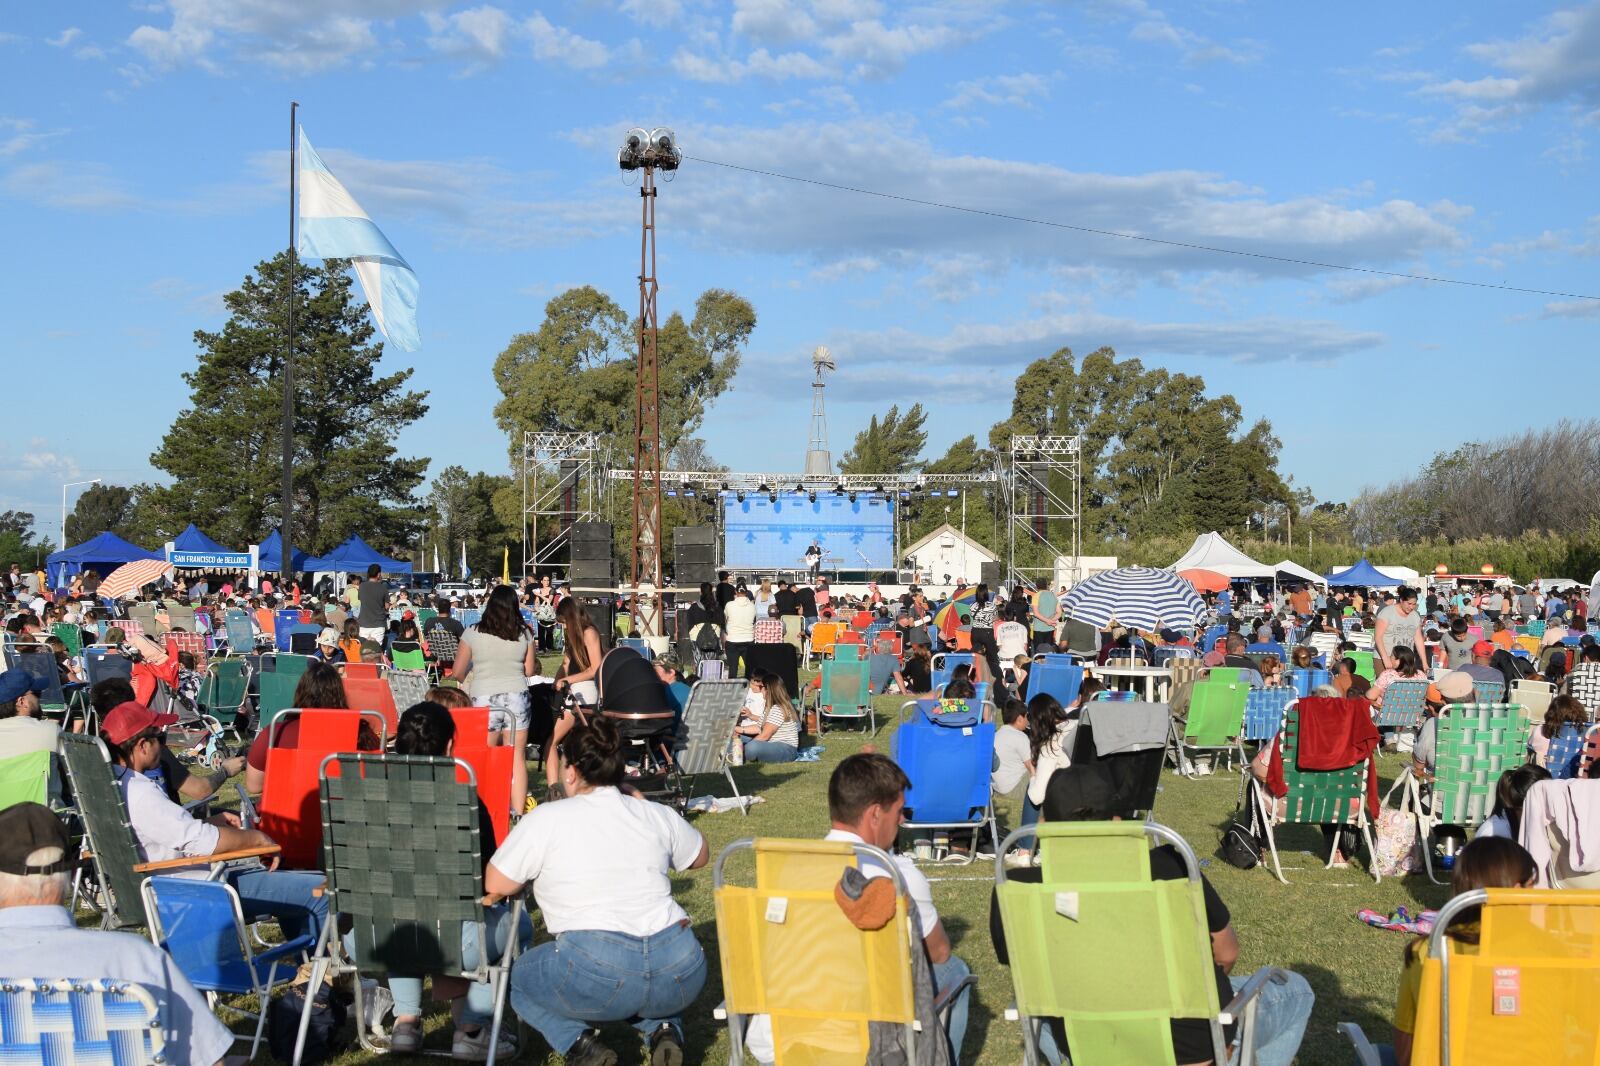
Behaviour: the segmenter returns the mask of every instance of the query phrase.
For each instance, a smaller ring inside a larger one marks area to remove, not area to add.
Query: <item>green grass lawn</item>
[[[1240,872],[1216,855],[1221,829],[1234,810],[1238,777],[1221,772],[1192,782],[1166,772],[1154,812],[1156,819],[1183,834],[1204,864],[1204,872],[1230,908],[1242,948],[1237,974],[1271,963],[1305,975],[1318,999],[1298,1060],[1307,1065],[1351,1062],[1348,1043],[1334,1031],[1336,1021],[1356,1021],[1374,1038],[1386,1039],[1406,935],[1372,929],[1356,919],[1358,910],[1439,907],[1448,893],[1420,875],[1374,883],[1359,863],[1346,870],[1327,870],[1313,853],[1323,839],[1315,827],[1288,827],[1277,836],[1289,885],[1280,885],[1264,867]],[[826,788],[828,776],[839,760],[872,744],[886,753],[900,698],[885,696],[876,700],[881,727],[874,741],[857,732],[828,732],[822,762],[736,768],[740,792],[762,796],[746,818],[737,812],[691,815],[691,822],[708,838],[713,858],[729,841],[752,836],[816,838],[827,830]],[[997,1064],[1021,1061],[1020,1030],[1003,1016],[1012,993],[1008,971],[996,961],[987,930],[992,864],[977,862],[969,866],[926,866],[939,910],[956,948],[978,977],[962,1061]],[[712,1019],[712,1009],[722,998],[712,897],[711,866],[673,878],[675,895],[691,916],[708,956],[709,979],[701,998],[686,1017],[689,1062],[724,1063],[728,1055],[726,1030]],[[537,1036],[528,1033],[519,1061],[559,1063]],[[440,1005],[427,1020],[430,1046],[444,1041],[448,1022]],[[607,1029],[608,1041],[620,1051],[634,1046],[632,1029],[616,1025]],[[1062,959],[1059,964],[1094,980],[1096,959]],[[724,778],[698,778],[695,793],[726,794]],[[1379,763],[1385,789],[1402,764],[1392,755]],[[370,1057],[358,1050],[340,1057],[343,1064]],[[542,771],[532,768],[529,783],[542,785]]]

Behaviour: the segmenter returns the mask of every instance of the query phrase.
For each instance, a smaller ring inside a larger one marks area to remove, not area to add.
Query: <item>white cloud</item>
[[[18,156],[42,141],[63,135],[66,131],[60,130],[46,132],[38,131],[33,120],[0,116],[0,159]]]
[[[1515,39],[1475,43],[1465,49],[1467,55],[1496,72],[1478,77],[1431,81],[1420,90],[1423,94],[1457,102],[1454,117],[1434,131],[1435,140],[1469,140],[1482,133],[1514,126],[1521,117],[1536,109],[1553,104],[1572,104],[1585,111],[1600,103],[1600,0],[1591,0],[1585,5],[1557,12],[1538,21],[1524,36]]]
[[[171,16],[166,26],[140,25],[126,41],[159,71],[190,65],[219,74],[225,69],[223,60],[229,57],[266,64],[289,74],[304,74],[334,68],[377,47],[376,25],[437,10],[439,0],[165,0],[155,9]]]
[[[20,457],[20,465],[27,476],[48,476],[56,480],[70,480],[78,477],[82,470],[75,458],[48,449],[49,441],[42,437],[30,438],[29,447]]]
[[[656,28],[664,27],[676,22],[683,12],[683,0],[620,0],[618,7],[622,12],[637,21]]]
[[[121,211],[143,206],[140,199],[129,190],[111,168],[102,165],[38,162],[19,165],[8,170],[0,179],[0,190],[22,201],[46,207],[77,211]]]
[[[759,47],[744,60],[723,56],[708,56],[681,49],[672,58],[673,69],[681,76],[694,81],[729,84],[753,77],[775,81],[825,78],[833,75],[833,71],[808,54],[801,52],[790,52],[774,55]]]
[[[1341,304],[1355,303],[1414,283],[1412,278],[1375,275],[1350,275],[1332,280],[1328,285],[1330,302]]]
[[[1146,0],[1103,0],[1092,9],[1094,13],[1107,20],[1132,22],[1128,38],[1139,43],[1164,46],[1179,52],[1186,63],[1198,64],[1218,62],[1245,64],[1256,62],[1263,57],[1265,49],[1261,42],[1249,39],[1241,39],[1231,44],[1223,44],[1186,27],[1175,24],[1164,11],[1155,7]]]
[[[425,13],[425,18],[431,32],[427,42],[431,48],[446,54],[468,59],[476,63],[486,63],[500,60],[506,52],[507,39],[513,28],[513,18],[502,9],[491,5],[484,5],[443,16],[434,12]]]
[[[1049,80],[1040,74],[1024,73],[1015,75],[1001,75],[956,83],[954,93],[940,106],[953,110],[964,110],[981,105],[994,106],[1009,106],[1033,110],[1035,100],[1049,97]]]
[[[576,69],[591,69],[606,64],[610,53],[602,42],[583,37],[565,28],[554,25],[539,11],[523,22],[523,29],[531,39],[534,56],[539,59],[557,61]]]
[[[45,39],[48,45],[59,48],[65,47],[81,36],[82,30],[77,27],[68,27],[60,32],[56,37]]]
[[[1541,314],[1542,318],[1562,318],[1593,317],[1600,316],[1600,300],[1572,300],[1570,301],[1554,301],[1546,303]]]

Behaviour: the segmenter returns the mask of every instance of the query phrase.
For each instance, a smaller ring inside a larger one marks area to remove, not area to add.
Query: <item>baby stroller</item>
[[[630,766],[636,766],[638,775],[631,781],[646,798],[683,808],[687,800],[682,780],[672,753],[677,723],[664,686],[650,663],[634,649],[615,648],[606,654],[600,666],[598,685],[600,695],[599,712],[614,722],[628,745]]]
[[[176,714],[179,720],[167,730],[167,745],[182,759],[199,763],[209,769],[219,769],[225,761],[239,754],[226,738],[226,732],[220,721],[211,714],[205,713],[186,697],[159,681],[149,706],[159,712]]]

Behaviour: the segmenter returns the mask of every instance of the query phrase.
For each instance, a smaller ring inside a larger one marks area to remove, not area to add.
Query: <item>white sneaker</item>
[[[480,1062],[487,1060],[490,1031],[490,1027],[485,1025],[475,1034],[468,1035],[460,1029],[456,1031],[452,1045],[451,1057],[458,1060]],[[514,1057],[517,1053],[516,1040],[510,1032],[501,1031],[495,1061]]]
[[[1004,867],[1008,869],[1016,869],[1030,867],[1033,863],[1033,859],[1030,853],[1022,851],[1012,851],[1004,857]]]

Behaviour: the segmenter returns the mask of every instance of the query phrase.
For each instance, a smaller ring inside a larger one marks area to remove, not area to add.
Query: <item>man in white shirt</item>
[[[210,1066],[223,1060],[234,1037],[211,1012],[205,1000],[162,950],[133,934],[77,928],[64,903],[70,890],[75,851],[59,819],[42,805],[23,802],[0,812],[0,973],[21,977],[116,980],[138,984],[151,994],[157,1004],[165,1041],[165,1061],[180,1066]]]
[[[0,758],[40,752],[55,752],[60,726],[41,720],[39,695],[48,687],[47,680],[19,668],[0,672]]]
[[[740,666],[754,641],[754,628],[756,617],[756,606],[747,588],[741,584],[736,590],[734,598],[726,605],[724,613],[727,662],[730,676],[740,676]]]

